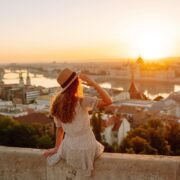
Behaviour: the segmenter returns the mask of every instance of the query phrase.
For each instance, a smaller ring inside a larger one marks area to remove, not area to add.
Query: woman
[[[110,97],[105,90],[104,90],[93,80],[88,76],[84,74],[74,72],[66,67],[59,75],[57,79],[58,83],[61,85],[62,90],[55,98],[51,106],[51,114],[54,118],[54,120],[56,127],[56,143],[54,148],[46,150],[43,156],[47,157],[47,161],[49,165],[53,165],[57,163],[61,158],[66,160],[68,164],[76,168],[84,170],[86,172],[86,176],[90,176],[93,169],[93,163],[96,158],[102,154],[104,150],[104,146],[97,141],[96,140],[90,126],[90,120],[89,116],[88,111],[92,110],[95,108],[100,108],[104,106],[111,105],[112,101]],[[88,86],[94,87],[99,94],[100,98],[87,96],[84,97],[81,83],[82,82]],[[65,131],[65,136],[63,140],[63,138]]]

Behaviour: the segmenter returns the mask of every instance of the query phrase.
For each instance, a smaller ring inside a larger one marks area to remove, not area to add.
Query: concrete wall
[[[96,160],[94,165],[95,169],[92,177],[85,177],[80,174],[69,166],[63,161],[62,161],[53,167],[46,166],[46,161],[42,155],[43,151],[38,149],[18,148],[12,148],[8,147],[0,146],[0,180],[84,180],[88,179],[97,180],[180,180],[180,157],[151,156],[143,155],[114,154],[110,153],[104,153],[100,158]]]

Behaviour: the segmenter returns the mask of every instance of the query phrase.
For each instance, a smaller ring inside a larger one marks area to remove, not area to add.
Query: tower
[[[143,65],[144,63],[144,61],[140,55],[136,61],[136,65],[137,64]]]
[[[29,71],[27,71],[26,84],[27,86],[31,86],[31,80],[29,75]]]
[[[19,75],[19,85],[20,87],[24,87],[24,80],[22,74],[22,72],[20,72]]]
[[[131,84],[129,90],[131,100],[132,99],[137,99],[139,93],[135,84],[134,79],[134,64],[132,64],[131,71]]]
[[[0,84],[4,84],[3,79],[4,74],[3,71],[0,71]]]

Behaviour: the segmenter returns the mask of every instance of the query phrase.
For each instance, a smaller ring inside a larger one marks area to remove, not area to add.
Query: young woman
[[[51,108],[51,115],[54,117],[54,121],[56,126],[56,143],[54,148],[46,150],[43,155],[47,158],[48,165],[53,165],[57,163],[61,158],[66,160],[68,164],[78,169],[84,170],[86,176],[90,176],[93,169],[93,163],[96,158],[102,154],[104,150],[104,146],[96,140],[90,126],[90,120],[89,116],[88,111],[105,106],[109,105],[113,102],[110,97],[105,90],[104,90],[93,80],[88,76],[84,74],[74,72],[66,67],[59,75],[57,79],[58,82],[61,86],[62,90],[55,98],[52,103]],[[100,96],[99,100],[97,97],[83,96],[82,82],[88,86],[94,87]],[[65,137],[63,136],[65,131]]]

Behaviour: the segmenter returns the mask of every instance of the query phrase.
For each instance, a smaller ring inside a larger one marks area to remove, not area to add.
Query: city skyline
[[[158,2],[154,0],[150,1],[136,0],[119,1],[115,0],[110,1],[104,0],[94,1],[81,0],[74,1],[70,0],[36,1],[34,0],[27,2],[20,0],[11,1],[11,0],[1,2],[0,13],[1,20],[0,37],[0,63],[4,63],[4,61],[13,62],[48,62],[52,60],[57,61],[62,60],[69,61],[96,60],[126,58],[135,58],[140,55],[146,59],[169,57],[176,57],[180,56],[180,22],[178,18],[180,15],[180,2],[177,0],[159,0]]]

